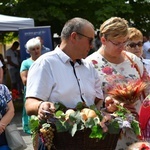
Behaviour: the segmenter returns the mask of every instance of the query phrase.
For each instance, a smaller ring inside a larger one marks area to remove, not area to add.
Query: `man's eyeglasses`
[[[125,46],[127,42],[128,41],[126,41],[122,43],[114,43],[113,41],[109,40],[112,44],[118,47]]]
[[[128,44],[128,46],[132,47],[130,48],[135,48],[136,46],[141,47],[143,46],[143,44],[140,40],[140,42],[136,43],[133,42]]]
[[[75,32],[78,34],[89,39],[89,44],[92,45],[93,43],[93,38],[87,36],[78,32]]]

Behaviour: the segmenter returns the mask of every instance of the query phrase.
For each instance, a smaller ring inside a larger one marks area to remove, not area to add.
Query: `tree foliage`
[[[60,0],[38,0],[34,1],[30,0],[1,0],[0,5],[1,14],[18,16],[23,17],[29,17],[34,19],[35,21],[35,26],[45,26],[50,25],[53,33],[57,33],[60,34],[62,28],[65,22],[69,19],[75,17],[82,17],[87,19],[93,23],[96,29],[97,28],[98,29],[101,23],[105,21],[107,19],[113,16],[123,17],[124,18],[128,21],[130,25],[136,27],[142,31],[144,33],[149,31],[150,15],[149,11],[150,5],[150,0],[121,0],[117,1],[111,0]]]

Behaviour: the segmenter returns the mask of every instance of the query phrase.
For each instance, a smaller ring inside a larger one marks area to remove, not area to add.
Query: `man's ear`
[[[70,36],[70,38],[72,42],[76,42],[77,37],[77,33],[76,32],[72,32]]]

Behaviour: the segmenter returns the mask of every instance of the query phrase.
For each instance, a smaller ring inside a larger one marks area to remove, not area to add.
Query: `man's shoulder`
[[[43,54],[51,51],[50,48],[43,46],[41,50],[41,54]]]
[[[45,50],[50,51],[50,48],[46,47],[43,45],[42,48],[42,50]]]

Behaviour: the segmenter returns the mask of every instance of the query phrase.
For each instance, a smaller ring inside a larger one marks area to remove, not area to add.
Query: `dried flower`
[[[146,84],[146,83],[139,79],[137,80],[131,80],[126,82],[116,83],[108,92],[108,94],[112,95],[113,97],[114,98],[120,102],[122,103],[122,102],[126,104],[132,104],[136,102],[140,96],[141,94],[145,89],[147,85]]]

